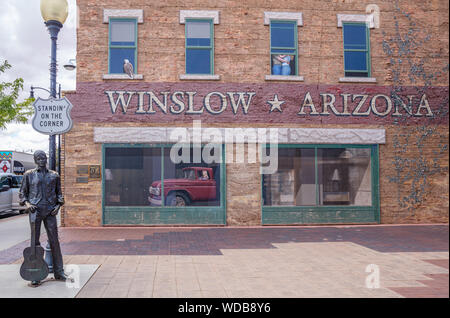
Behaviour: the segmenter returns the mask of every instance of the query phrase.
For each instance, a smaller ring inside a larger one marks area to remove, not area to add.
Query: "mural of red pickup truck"
[[[212,168],[202,167],[190,167],[182,169],[182,177],[174,179],[164,179],[164,188],[165,206],[186,206],[198,203],[212,201],[216,200],[216,181],[215,181]],[[161,181],[154,181],[149,188],[149,195],[148,199],[151,205],[156,205],[161,206]]]

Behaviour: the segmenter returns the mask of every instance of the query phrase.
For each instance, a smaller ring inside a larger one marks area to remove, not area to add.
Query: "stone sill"
[[[182,80],[220,80],[220,75],[210,75],[192,74],[180,74],[179,79]]]
[[[280,75],[266,75],[265,78],[266,81],[296,81],[300,82],[304,81],[304,77],[302,76],[298,76],[286,75],[288,76]]]
[[[376,78],[370,77],[341,77],[340,79],[339,77],[339,82],[358,83],[375,83],[377,82]]]
[[[131,78],[126,74],[104,74],[102,78],[105,80],[143,80],[143,75],[141,74],[134,74],[134,76],[135,77]]]

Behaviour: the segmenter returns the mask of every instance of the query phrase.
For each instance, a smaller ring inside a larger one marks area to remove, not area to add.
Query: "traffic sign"
[[[67,98],[57,99],[52,98],[48,99],[43,99],[39,97],[33,104],[35,111],[32,121],[32,127],[38,132],[49,135],[56,135],[65,133],[71,130],[73,123],[70,116],[70,112],[73,106]]]

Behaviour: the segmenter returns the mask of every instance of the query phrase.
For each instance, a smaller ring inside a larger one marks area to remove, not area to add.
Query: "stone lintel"
[[[265,142],[295,144],[385,144],[385,129],[350,129],[340,128],[336,129],[332,128],[280,128],[272,127],[265,130],[266,135],[260,142]],[[94,127],[94,143],[161,143],[192,142],[193,138],[193,127],[179,127],[175,128],[167,127]],[[212,128],[203,127],[201,129],[202,135],[209,136],[213,133],[220,134],[225,143],[241,143],[249,140],[247,139],[253,132],[255,137],[251,140],[257,141],[259,137],[263,136],[261,128],[254,128],[250,127],[242,128]],[[226,140],[227,135],[234,137],[234,140]],[[209,142],[209,137],[206,140],[202,139],[203,142]]]

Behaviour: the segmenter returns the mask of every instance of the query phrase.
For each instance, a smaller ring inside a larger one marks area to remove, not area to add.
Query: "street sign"
[[[52,98],[48,99],[43,99],[39,97],[33,104],[35,112],[32,121],[32,127],[38,132],[49,135],[56,135],[65,133],[71,130],[73,123],[70,116],[70,112],[73,106],[67,98],[57,99]]]

